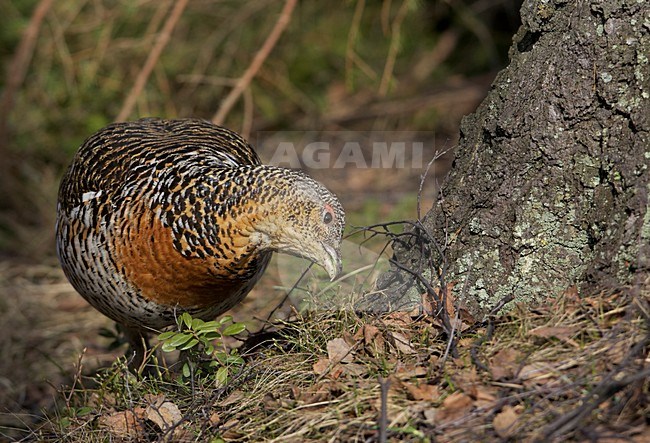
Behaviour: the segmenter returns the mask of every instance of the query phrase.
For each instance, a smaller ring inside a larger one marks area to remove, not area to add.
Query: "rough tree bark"
[[[395,244],[395,259],[402,264],[382,277],[379,286],[384,295],[376,303],[393,308],[417,303],[424,288],[407,268],[421,272],[437,286],[441,272],[446,283],[457,282],[453,288],[457,300],[461,295],[474,315],[486,314],[505,297],[512,296],[515,301],[542,302],[574,285],[588,291],[597,286],[627,285],[648,272],[650,234],[649,189],[650,137],[650,2],[643,0],[578,1],[558,0],[526,0],[521,9],[522,23],[510,51],[511,64],[498,75],[488,95],[475,113],[463,119],[456,159],[438,201],[422,221],[427,232],[415,241],[398,240]]]

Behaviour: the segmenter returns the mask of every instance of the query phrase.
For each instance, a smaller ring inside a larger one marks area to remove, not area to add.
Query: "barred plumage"
[[[176,315],[183,310],[203,319],[213,318],[242,300],[265,270],[273,251],[285,252],[307,258],[322,265],[333,279],[340,270],[340,245],[344,224],[344,212],[337,198],[320,184],[300,172],[263,165],[252,147],[234,132],[201,120],[185,119],[173,120],[143,119],[135,122],[112,124],[88,138],[79,149],[61,184],[57,210],[57,250],[64,272],[76,290],[98,310],[123,325],[135,336],[147,329],[160,329],[172,324]]]

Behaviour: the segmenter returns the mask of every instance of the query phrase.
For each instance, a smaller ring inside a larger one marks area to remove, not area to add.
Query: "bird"
[[[300,171],[263,164],[253,147],[236,132],[200,119],[175,119],[145,118],[134,121],[113,123],[93,134],[82,143],[62,179],[58,192],[56,226],[56,250],[63,272],[76,291],[96,309],[120,325],[131,345],[134,368],[142,363],[149,333],[174,325],[182,311],[202,320],[212,320],[237,304],[248,294],[264,272],[274,251],[305,258],[323,267],[332,281],[342,272],[341,244],[345,223],[345,214],[339,199],[323,185]]]

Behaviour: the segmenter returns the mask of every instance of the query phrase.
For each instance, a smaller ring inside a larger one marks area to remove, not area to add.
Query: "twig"
[[[188,3],[189,0],[181,0],[175,2],[173,8],[160,33],[145,63],[137,76],[134,84],[116,118],[116,121],[122,121],[127,119],[135,106],[136,102],[160,57],[163,50],[170,40],[171,35]]]
[[[402,4],[399,9],[391,27],[391,39],[389,49],[380,84],[378,93],[380,97],[385,97],[388,91],[393,74],[396,58],[400,47],[399,40],[402,24],[408,12],[409,4],[409,0],[403,0]]]
[[[213,124],[223,124],[226,116],[230,111],[240,96],[250,83],[274,47],[290,21],[293,10],[296,6],[297,0],[287,0],[274,27],[262,46],[255,55],[251,63],[245,72],[239,79],[236,85],[224,100],[212,119]]]
[[[83,365],[82,361],[87,351],[87,348],[84,348],[78,357],[77,363],[75,366],[75,374],[73,379],[72,386],[71,386],[68,394],[63,396],[67,407],[69,410],[71,407],[71,400],[78,382],[81,383],[81,378],[83,369]]]
[[[494,317],[489,317],[486,333],[482,335],[478,338],[471,344],[470,351],[470,357],[471,361],[477,369],[484,371],[489,373],[489,369],[487,365],[480,360],[479,353],[480,347],[487,341],[492,339],[495,329]]]
[[[390,263],[396,266],[403,271],[407,272],[418,280],[425,288],[428,294],[434,301],[436,305],[440,307],[435,316],[441,320],[443,327],[446,333],[451,336],[452,332],[452,327],[448,312],[443,304],[441,298],[436,293],[430,282],[420,273],[413,270],[393,259],[390,259]],[[441,287],[441,292],[446,288]]]
[[[351,26],[348,34],[346,46],[345,69],[346,75],[345,75],[347,87],[352,87],[352,70],[356,56],[354,48],[357,39],[357,35],[360,27],[360,23],[365,7],[365,0],[357,0]]]
[[[508,294],[501,299],[490,311],[488,315],[489,316],[491,317],[496,316],[503,307],[514,299],[514,295],[512,294]]]
[[[433,158],[429,161],[424,172],[421,176],[417,196],[417,208],[416,206],[417,214],[417,220],[421,222],[422,221],[421,212],[421,200],[425,182],[429,172],[430,168],[434,162],[444,154],[440,154],[436,151]]]
[[[480,360],[479,353],[480,347],[486,342],[492,339],[495,330],[498,313],[505,305],[514,299],[514,295],[508,294],[501,299],[490,311],[487,316],[487,328],[486,333],[477,338],[471,345],[470,350],[470,357],[473,364],[480,370],[487,372],[489,372],[488,366]],[[480,324],[484,324],[482,321]]]
[[[279,303],[277,305],[267,316],[266,321],[269,322],[274,313],[284,304],[292,293],[298,286],[298,285],[309,271],[313,265],[311,262],[301,275]]]
[[[447,358],[450,353],[455,358],[459,355],[456,347],[455,332],[456,325],[458,325],[460,321],[460,309],[461,301],[465,299],[469,285],[472,269],[473,271],[473,262],[470,262],[464,284],[460,294],[458,303],[455,307],[455,317],[452,326],[452,330],[448,338],[447,346],[444,354],[442,357],[440,365],[441,369],[445,365]],[[441,288],[442,295],[441,299],[445,310],[447,310],[447,293],[446,286]],[[442,277],[441,276],[441,282],[443,282]],[[447,316],[450,314],[447,312]]]
[[[8,122],[14,103],[15,94],[23,83],[31,60],[33,56],[36,43],[42,23],[46,15],[53,3],[53,0],[41,0],[34,10],[28,25],[23,33],[17,49],[9,65],[5,87],[0,102],[0,156],[4,157],[5,153],[2,153],[7,137]]]
[[[380,389],[380,402],[381,406],[380,415],[378,420],[379,434],[379,443],[385,443],[387,440],[387,400],[388,392],[390,384],[390,380],[381,376],[379,377]]]

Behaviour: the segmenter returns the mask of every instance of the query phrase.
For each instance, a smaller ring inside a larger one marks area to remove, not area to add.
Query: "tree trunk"
[[[373,306],[412,306],[426,289],[418,273],[436,285],[452,283],[456,301],[461,297],[474,315],[485,315],[506,298],[533,304],[559,294],[574,285],[583,290],[629,284],[648,271],[650,235],[649,189],[650,137],[650,3],[643,0],[542,1],[526,0],[521,8],[522,24],[510,50],[511,65],[498,74],[489,94],[474,114],[463,119],[456,159],[438,201],[422,221],[423,230],[414,238],[395,241],[395,258],[400,264],[383,276],[378,285],[384,295]]]

